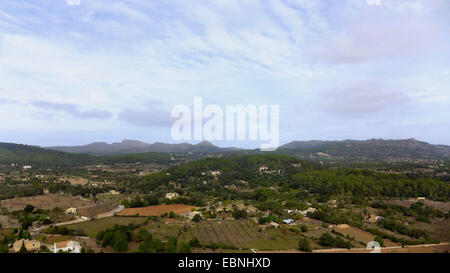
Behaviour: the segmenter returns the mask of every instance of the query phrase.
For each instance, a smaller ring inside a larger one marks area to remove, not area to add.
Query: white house
[[[165,198],[168,199],[178,198],[179,196],[179,194],[177,193],[166,193]]]
[[[61,251],[65,252],[76,253],[81,253],[81,246],[79,242],[75,241],[61,241],[63,242],[58,242],[54,243],[54,253],[57,253]]]
[[[300,213],[304,216],[308,215],[306,214],[310,212],[313,213],[317,211],[317,209],[310,207],[306,210],[300,211]]]
[[[72,208],[68,208],[65,210],[65,214],[69,215],[70,214],[75,214],[77,213],[77,209],[73,207]]]

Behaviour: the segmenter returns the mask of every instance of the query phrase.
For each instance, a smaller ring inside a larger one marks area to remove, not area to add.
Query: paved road
[[[123,205],[119,205],[117,208],[111,211],[101,214],[97,215],[96,218],[97,219],[103,218],[110,217],[114,216],[115,214],[121,211],[125,208]]]
[[[125,208],[123,205],[119,205],[116,209],[110,211],[96,216],[95,219],[99,219],[113,216],[117,213],[121,211]],[[83,216],[78,219],[54,224],[54,226],[61,226],[79,223],[89,221],[93,219]],[[44,225],[46,226],[42,226],[32,229],[30,232],[31,236],[33,236],[37,235],[43,230],[51,226],[52,225]]]

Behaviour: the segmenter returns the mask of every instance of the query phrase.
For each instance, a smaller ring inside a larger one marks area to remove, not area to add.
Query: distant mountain
[[[46,147],[48,149],[70,153],[85,153],[93,155],[106,155],[129,154],[145,153],[149,152],[170,153],[218,153],[236,150],[236,148],[222,148],[214,145],[208,141],[204,141],[194,145],[189,143],[171,144],[158,142],[151,144],[133,140],[123,140],[122,142],[109,144],[102,142],[98,142],[80,146]]]
[[[446,158],[450,157],[450,146],[442,145],[434,145],[413,139],[399,140],[372,139],[363,141],[352,140],[336,141],[320,141],[316,140],[310,141],[295,141],[281,146],[275,151],[290,154],[295,154],[300,157],[323,157],[351,159],[379,159],[402,158],[409,158],[413,159],[422,158]]]
[[[64,167],[81,166],[91,164],[94,160],[92,156],[85,154],[70,154],[62,152],[45,149],[35,146],[7,143],[0,143],[0,164],[6,164],[8,165],[14,163],[22,165],[41,166],[52,167],[50,166]]]

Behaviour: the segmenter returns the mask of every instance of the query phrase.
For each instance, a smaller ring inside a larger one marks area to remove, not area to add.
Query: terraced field
[[[196,224],[186,232],[179,237],[183,241],[188,241],[193,237],[197,237],[202,244],[209,245],[212,243],[217,243],[235,246],[239,248],[250,249],[250,248],[265,249],[292,249],[297,247],[300,236],[288,231],[284,234],[278,229],[265,232],[260,232],[250,223],[246,221],[232,220],[228,221],[222,221],[218,222],[214,221],[204,221]]]

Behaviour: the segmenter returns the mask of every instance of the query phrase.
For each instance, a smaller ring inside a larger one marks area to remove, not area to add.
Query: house
[[[290,219],[287,219],[283,220],[283,224],[284,223],[287,225],[289,225],[293,223],[294,221],[295,220],[288,218]]]
[[[272,221],[269,223],[272,227],[277,228],[279,227],[279,224],[273,221]]]
[[[259,170],[260,173],[264,173],[268,171],[269,171],[269,167],[265,166],[261,166],[260,165]]]
[[[366,220],[367,222],[374,223],[378,221],[379,220],[383,219],[385,217],[379,216],[377,216],[373,214],[370,214],[368,218]]]
[[[185,216],[190,220],[192,220],[197,214],[201,216],[199,217],[202,217],[202,213],[198,211],[193,211],[189,212],[183,215]]]
[[[117,195],[121,193],[115,190],[111,190],[110,189],[109,194],[113,195]]]
[[[309,212],[312,213],[316,212],[317,210],[317,209],[310,207],[306,210],[300,211],[300,213],[304,216],[306,216]]]
[[[71,208],[67,208],[65,211],[65,213],[66,215],[75,214],[77,213],[77,209],[73,207]]]
[[[218,169],[217,171],[211,171],[210,173],[214,178],[215,179],[217,180],[219,178],[217,177],[221,175],[221,173]]]
[[[41,244],[39,241],[35,240],[22,239],[17,241],[13,243],[13,249],[15,252],[19,252],[22,246],[23,244],[27,250],[27,251],[31,252],[40,250]]]
[[[427,199],[424,197],[417,197],[417,201],[424,201]]]
[[[167,199],[171,199],[178,198],[179,196],[179,194],[177,193],[166,193],[165,198]]]
[[[24,171],[25,170],[33,168],[31,167],[33,166],[25,165],[27,166],[23,166]]]
[[[61,242],[56,242],[55,241],[53,251],[54,249],[54,253],[63,252],[77,253],[81,253],[81,246],[79,242],[75,241],[63,241]]]

